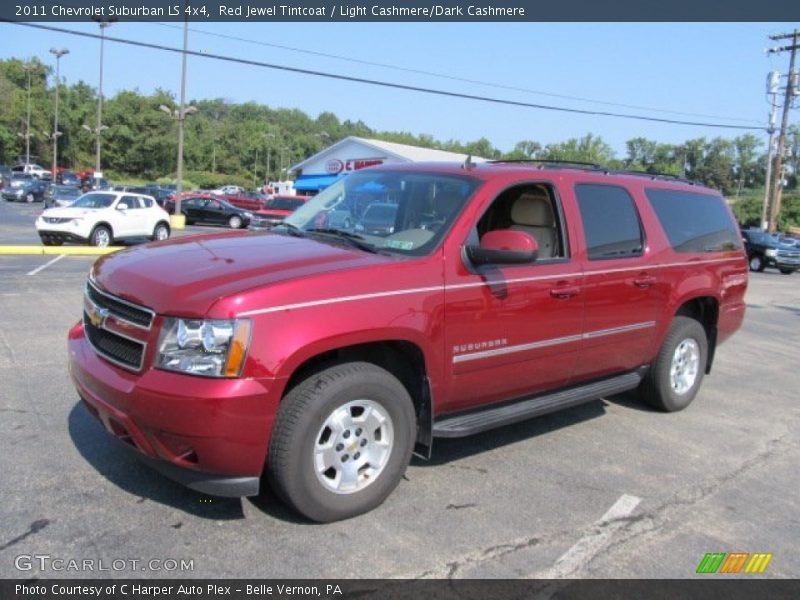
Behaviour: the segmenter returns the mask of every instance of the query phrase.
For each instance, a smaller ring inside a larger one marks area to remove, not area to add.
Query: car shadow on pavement
[[[637,390],[630,390],[632,391],[625,392],[612,396],[606,398],[607,401],[620,406],[634,410],[652,413],[660,413],[663,411],[660,411],[647,404],[643,399],[641,399]]]
[[[87,462],[94,467],[99,474],[124,491],[140,498],[139,502],[149,500],[181,510],[201,518],[216,520],[234,520],[244,518],[241,498],[222,498],[210,496],[189,489],[172,481],[138,461],[134,455],[103,429],[102,425],[78,401],[68,415],[68,430],[75,447]]]
[[[518,442],[556,431],[564,427],[603,416],[605,412],[605,404],[603,400],[595,400],[579,406],[494,429],[468,437],[451,439],[447,438],[436,438],[433,443],[434,449],[430,460],[424,460],[417,457],[412,458],[412,466],[437,466]]]

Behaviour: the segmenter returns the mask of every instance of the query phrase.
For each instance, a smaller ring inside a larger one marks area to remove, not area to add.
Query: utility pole
[[[769,73],[767,81],[767,93],[770,98],[771,109],[769,117],[769,125],[768,129],[769,137],[767,153],[767,160],[765,182],[765,190],[762,213],[761,224],[761,229],[766,232],[769,228],[769,217],[771,213],[771,187],[772,165],[774,157],[776,123],[778,106],[777,99],[777,95],[780,83],[780,74],[777,70]]]
[[[97,20],[101,32],[100,51],[99,81],[98,92],[98,105],[96,126],[94,130],[96,138],[96,158],[95,173],[102,173],[101,164],[101,135],[103,130],[107,128],[102,125],[103,93],[103,73],[104,51],[105,29],[111,25],[110,21],[101,18]]]
[[[784,176],[783,171],[783,162],[789,114],[794,90],[794,75],[796,52],[798,48],[798,38],[800,31],[796,30],[792,33],[769,36],[774,41],[788,39],[792,39],[792,45],[770,49],[768,53],[791,51],[787,83],[785,92],[781,125],[774,162],[773,172],[773,178],[771,185],[770,203],[768,221],[768,231],[775,232],[780,212]]]

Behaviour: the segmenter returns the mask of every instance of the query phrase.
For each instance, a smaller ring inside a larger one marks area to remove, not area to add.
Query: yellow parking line
[[[112,247],[66,246],[0,246],[0,255],[102,255],[112,253],[124,249],[124,247]]]

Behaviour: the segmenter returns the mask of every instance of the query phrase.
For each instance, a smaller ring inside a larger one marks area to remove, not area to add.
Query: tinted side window
[[[741,249],[741,237],[737,228],[727,210],[721,197],[691,192],[657,189],[647,189],[646,194],[674,250],[681,253],[704,252],[716,252]]]
[[[575,187],[577,200],[585,232],[589,259],[599,259],[622,258],[642,255],[643,249],[643,237],[640,223],[633,199],[626,189],[618,186],[589,184],[580,184]]]

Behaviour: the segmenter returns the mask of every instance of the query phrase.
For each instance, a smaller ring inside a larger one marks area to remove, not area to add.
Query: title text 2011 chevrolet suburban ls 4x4
[[[374,167],[348,175],[320,193],[271,231],[201,235],[137,247],[100,259],[91,270],[85,291],[83,317],[68,334],[70,373],[81,399],[105,427],[156,468],[194,489],[217,495],[257,495],[263,474],[284,501],[311,520],[330,521],[357,515],[378,506],[398,484],[413,452],[427,457],[435,437],[460,437],[638,387],[644,400],[664,411],[680,411],[692,401],[720,343],[741,327],[748,268],[739,231],[720,193],[703,187],[665,178],[554,164],[472,163],[462,165],[424,164]],[[358,226],[374,205],[393,207],[381,228]]]

